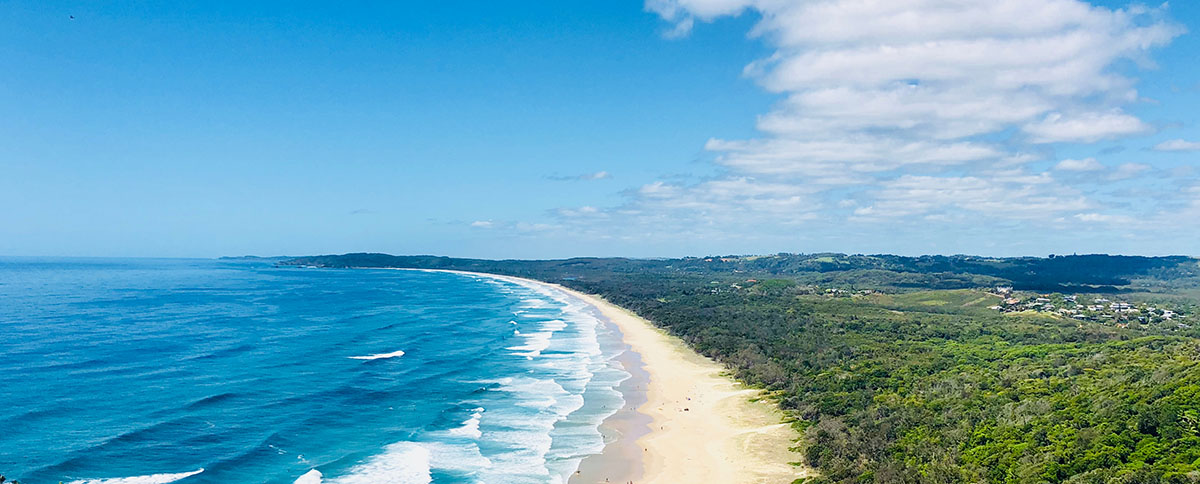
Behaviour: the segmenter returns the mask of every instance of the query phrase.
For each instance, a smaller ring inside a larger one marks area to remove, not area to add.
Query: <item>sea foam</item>
[[[205,469],[199,469],[195,471],[169,474],[157,474],[117,478],[89,479],[72,481],[70,484],[164,484],[174,482],[195,475],[202,473]]]
[[[321,484],[323,475],[320,471],[313,469],[298,478],[294,482],[294,484]]]
[[[403,356],[406,353],[403,351],[397,351],[389,353],[376,354],[364,356],[354,356],[348,357],[349,359],[364,360],[371,360],[384,359],[395,358]]]
[[[482,433],[480,429],[480,425],[484,409],[482,408],[476,408],[472,414],[471,418],[464,422],[462,426],[448,431],[450,435],[461,437],[467,437],[477,439],[482,438]]]
[[[347,475],[323,481],[333,484],[427,484],[432,482],[431,469],[431,451],[421,444],[410,442],[399,442],[386,447],[383,453],[373,457],[351,469]]]
[[[434,470],[464,478],[474,476],[492,467],[491,461],[484,457],[475,443],[414,442],[404,441],[387,446],[384,453],[373,457],[351,469],[346,475],[331,479],[324,479],[320,471],[313,469],[296,480],[295,484],[431,484]]]

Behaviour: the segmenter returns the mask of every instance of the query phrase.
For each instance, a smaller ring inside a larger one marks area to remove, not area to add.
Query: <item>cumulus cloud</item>
[[[750,34],[776,49],[772,55],[744,67],[745,74],[784,99],[757,120],[761,138],[744,140],[710,139],[705,146],[734,177],[752,177],[756,183],[780,182],[838,186],[864,185],[881,202],[859,210],[881,210],[896,193],[897,181],[949,189],[987,179],[987,171],[1036,160],[1040,145],[1095,142],[1149,133],[1153,127],[1122,108],[1138,100],[1133,80],[1118,73],[1112,65],[1126,59],[1145,65],[1148,50],[1169,43],[1182,29],[1162,19],[1164,10],[1144,8],[1108,9],[1077,0],[896,0],[885,2],[869,0],[649,0],[646,8],[687,32],[700,23],[753,11],[761,18]],[[1066,160],[1056,167],[1065,171],[1096,171],[1104,168],[1095,160]],[[964,197],[939,198],[936,189],[907,191],[943,203],[965,205]],[[1001,201],[1007,188],[1023,194],[1021,187],[993,185],[986,192]],[[995,135],[1019,132],[1025,144],[999,143]],[[928,176],[908,178],[916,170]]]
[[[742,67],[744,75],[780,99],[756,120],[758,135],[749,139],[710,138],[704,146],[721,172],[714,178],[691,184],[656,182],[628,191],[626,204],[587,213],[574,208],[556,214],[565,221],[606,216],[615,221],[654,224],[682,218],[697,226],[724,226],[730,230],[754,224],[766,231],[777,221],[799,226],[809,221],[949,220],[983,216],[1016,221],[1095,222],[1110,213],[1103,197],[1074,188],[1067,183],[1112,183],[1150,173],[1149,166],[1130,162],[1112,169],[1093,158],[1062,160],[1044,169],[1044,162],[1061,146],[1089,144],[1153,133],[1155,127],[1132,111],[1141,98],[1126,66],[1154,67],[1149,52],[1170,42],[1184,31],[1166,18],[1167,6],[1114,9],[1074,0],[648,0],[645,7],[669,23],[668,36],[684,36],[724,17],[752,15],[758,20],[748,35],[772,49],[772,54]],[[1159,150],[1190,149],[1196,146],[1182,140],[1160,144]],[[1071,173],[1096,173],[1090,177],[1050,176]]]
[[[1173,140],[1165,141],[1154,146],[1152,150],[1163,152],[1187,152],[1200,151],[1200,142],[1194,142],[1181,139],[1177,139]]]

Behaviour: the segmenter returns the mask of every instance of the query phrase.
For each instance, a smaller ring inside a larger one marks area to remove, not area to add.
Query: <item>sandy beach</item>
[[[754,401],[762,392],[744,386],[725,375],[721,365],[694,352],[680,340],[655,327],[647,321],[598,297],[540,281],[487,274],[474,274],[551,287],[566,292],[594,306],[605,319],[618,328],[633,353],[623,362],[634,376],[623,390],[627,396],[628,406],[605,422],[605,433],[614,437],[603,453],[584,460],[570,484],[615,483],[660,484],[700,483],[743,484],[785,484],[807,475],[808,469],[790,464],[801,459],[799,455],[788,450],[798,435],[783,419],[782,411],[765,400]]]

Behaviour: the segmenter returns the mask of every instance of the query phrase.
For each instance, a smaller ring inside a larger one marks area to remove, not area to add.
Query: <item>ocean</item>
[[[278,483],[395,484],[424,483],[564,483],[584,457],[603,450],[600,423],[625,403],[617,385],[630,376],[615,359],[624,349],[617,332],[589,306],[565,293],[489,277],[439,272],[281,268],[262,261],[167,259],[80,259],[2,258],[0,272],[0,474],[30,484]]]

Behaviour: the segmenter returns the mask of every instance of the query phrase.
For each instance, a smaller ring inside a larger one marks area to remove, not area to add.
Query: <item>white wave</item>
[[[372,360],[394,358],[403,356],[406,353],[403,351],[395,351],[395,352],[362,356],[352,356],[347,358],[361,360]]]
[[[520,303],[522,308],[531,309],[538,309],[547,308],[550,306],[543,299],[525,298],[526,299],[521,299]]]
[[[471,453],[439,456],[453,449],[438,449],[442,445],[450,445],[455,449],[464,444],[463,436],[475,436],[475,423],[469,419],[460,428],[438,433],[451,441],[443,444],[424,443],[433,453],[433,469],[441,472],[448,461],[463,461],[460,470],[477,479],[461,482],[550,483],[567,483],[584,457],[602,451],[606,440],[599,428],[603,421],[624,406],[624,396],[616,387],[630,376],[616,359],[624,346],[600,342],[615,337],[594,308],[582,300],[559,290],[528,282],[495,276],[495,280],[512,288],[518,302],[513,309],[512,334],[516,341],[507,345],[508,354],[536,361],[522,365],[528,373],[478,383],[500,384],[496,390],[505,394],[502,405],[488,405],[487,418],[479,435],[469,442],[487,450],[484,465],[466,464]]]
[[[482,437],[482,433],[480,429],[481,420],[484,408],[477,408],[472,414],[471,418],[464,422],[462,426],[448,431],[449,435],[478,439]]]
[[[549,331],[558,331],[567,328],[568,324],[564,321],[557,319],[553,319],[542,322],[542,329]]]
[[[346,476],[325,480],[320,472],[314,469],[297,479],[293,484],[428,484],[432,482],[432,473],[433,469],[463,476],[475,475],[492,467],[491,461],[482,455],[479,448],[475,443],[415,442],[399,442],[386,447],[385,452],[370,459],[352,468]]]
[[[530,359],[540,356],[542,352],[550,346],[550,341],[553,335],[552,331],[546,331],[525,335],[519,335],[525,339],[525,344],[506,348],[512,351],[514,355],[523,356]]]
[[[314,468],[294,481],[294,484],[322,484],[322,473],[315,469]]]
[[[370,458],[366,461],[352,468],[347,475],[324,481],[333,484],[428,484],[432,482],[431,471],[431,454],[428,448],[413,442],[399,442],[386,447],[384,453]]]
[[[477,444],[473,442],[465,443],[424,442],[420,444],[431,451],[431,467],[442,473],[455,474],[459,477],[474,476],[491,468],[493,464],[489,459],[483,456]],[[451,482],[479,482],[475,480],[457,479]]]
[[[510,401],[517,407],[540,409],[546,409],[556,404],[560,399],[569,395],[567,391],[553,379],[542,379],[527,377],[519,377],[515,379],[509,378],[502,382],[499,391],[508,393],[512,396]]]
[[[205,469],[200,469],[190,472],[167,474],[158,474],[117,478],[88,479],[72,481],[70,484],[164,484],[174,482],[195,475],[202,473]]]

